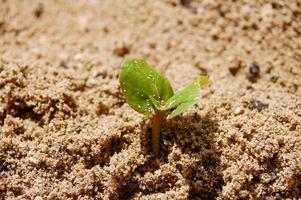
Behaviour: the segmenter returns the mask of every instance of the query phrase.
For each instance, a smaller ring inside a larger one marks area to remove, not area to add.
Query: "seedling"
[[[123,93],[128,104],[136,111],[145,115],[153,118],[152,125],[151,147],[153,154],[158,158],[160,150],[159,144],[161,125],[168,118],[172,118],[186,111],[191,106],[198,102],[200,97],[200,87],[206,83],[208,79],[208,76],[200,76],[184,89],[174,94],[173,90],[167,78],[160,74],[157,70],[142,59],[132,59],[124,62],[122,65],[121,71],[119,75],[119,79]]]

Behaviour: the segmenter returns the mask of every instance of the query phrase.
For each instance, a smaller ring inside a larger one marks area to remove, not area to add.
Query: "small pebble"
[[[230,73],[234,76],[237,74],[241,67],[239,66],[230,66],[228,69]]]
[[[249,103],[249,108],[252,109],[258,109],[256,110],[260,111],[264,109],[268,108],[269,104],[262,103],[261,101],[257,100],[251,100],[250,105]]]
[[[44,5],[40,2],[39,4],[38,2],[36,9],[35,7],[34,13],[35,17],[40,18],[44,11]]]
[[[249,70],[247,76],[247,77],[250,82],[256,82],[259,77],[260,72],[260,68],[258,64],[254,63],[253,63],[249,66]]]
[[[244,113],[244,110],[240,107],[236,107],[234,111],[235,116],[236,115],[239,115]]]
[[[270,78],[271,82],[276,83],[279,78],[279,76],[273,76]]]
[[[237,58],[230,58],[230,62],[228,68],[228,69],[232,76],[234,76],[239,72],[242,67],[242,64],[241,60],[240,60]]]
[[[60,64],[60,68],[61,67],[65,69],[68,69],[70,67],[63,62]]]
[[[130,53],[130,48],[127,46],[123,46],[119,47],[116,47],[113,51],[114,54],[120,57],[124,57],[126,55]]]

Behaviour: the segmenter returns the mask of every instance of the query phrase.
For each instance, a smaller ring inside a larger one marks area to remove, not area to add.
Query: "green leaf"
[[[170,119],[184,112],[191,106],[195,103],[193,102],[189,102],[187,103],[183,103],[181,104],[174,110],[168,115],[169,120]]]
[[[125,61],[122,65],[121,71],[119,75],[119,81],[127,102],[132,108],[139,112],[149,116],[150,115],[161,106],[161,103],[166,101],[173,95],[173,91],[170,84],[168,80],[158,72],[155,68],[148,64],[145,60],[141,59],[133,59]]]
[[[205,84],[208,80],[208,76],[201,76],[196,80],[192,82],[192,83],[182,90],[178,92],[167,101],[161,108],[161,110],[169,110],[175,108],[168,117],[172,118],[184,112],[190,107],[199,101],[200,95],[200,87]]]

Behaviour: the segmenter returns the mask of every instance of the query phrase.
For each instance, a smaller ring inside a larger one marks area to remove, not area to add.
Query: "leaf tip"
[[[198,79],[198,81],[200,85],[201,86],[205,85],[208,81],[209,77],[207,76],[200,76]]]

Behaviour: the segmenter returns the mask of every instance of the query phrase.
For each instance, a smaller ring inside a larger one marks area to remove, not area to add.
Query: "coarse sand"
[[[59,0],[36,1],[0,0],[0,199],[64,199],[172,199],[176,200],[193,199],[301,199],[301,0],[280,1],[276,0],[243,1],[217,0]],[[150,120],[130,108],[123,98],[118,81],[119,65],[127,58],[144,58],[168,77],[176,90],[181,89],[199,75],[209,75],[211,81],[201,89],[202,100],[182,115],[166,122],[162,127],[161,158],[156,160],[150,154]]]

